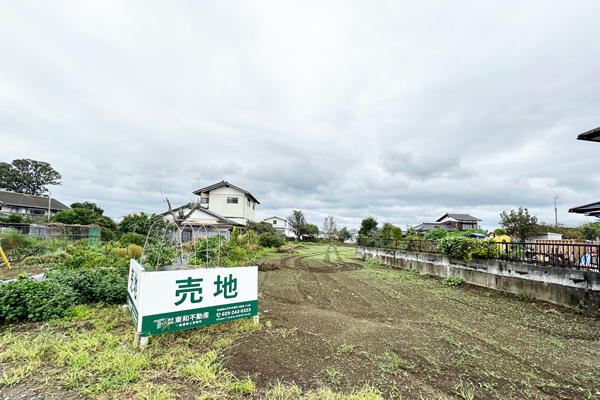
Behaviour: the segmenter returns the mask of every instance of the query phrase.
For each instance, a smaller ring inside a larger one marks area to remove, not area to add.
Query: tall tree
[[[306,228],[307,222],[305,217],[302,211],[293,210],[292,214],[289,215],[286,219],[290,225],[291,228],[297,240],[302,240],[302,235],[306,233]]]
[[[508,214],[505,210],[500,214],[501,220],[499,223],[508,235],[512,235],[517,237],[524,241],[538,233],[537,218],[536,216],[529,215],[527,208],[520,207],[516,212],[513,208]]]
[[[18,159],[11,162],[13,163],[0,163],[0,189],[4,189],[9,191],[39,196],[49,191],[45,185],[61,185],[60,179],[63,177],[48,163],[29,159]]]
[[[364,218],[361,222],[361,227],[359,230],[359,234],[362,235],[371,237],[375,237],[377,234],[377,227],[378,223],[376,219],[372,217]]]
[[[95,203],[87,201],[83,202],[84,203],[77,202],[70,205],[71,208],[78,208],[92,210],[98,216],[102,216],[104,212],[105,211],[101,208]]]
[[[390,222],[386,222],[382,227],[379,233],[379,238],[386,239],[391,239],[392,237],[392,231],[394,227]]]
[[[337,235],[338,239],[339,240],[343,242],[352,238],[352,233],[349,232],[346,227],[344,227],[340,230],[339,230]]]

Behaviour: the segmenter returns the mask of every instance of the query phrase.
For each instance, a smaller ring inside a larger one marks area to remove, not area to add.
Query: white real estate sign
[[[130,265],[127,304],[136,329],[144,336],[192,328],[257,315],[258,271],[257,266],[247,267],[203,269],[171,271],[148,272],[136,261],[132,259]]]

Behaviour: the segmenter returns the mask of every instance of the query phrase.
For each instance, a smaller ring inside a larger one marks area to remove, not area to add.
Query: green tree
[[[307,234],[306,229],[307,231],[307,222],[305,217],[302,211],[293,210],[292,214],[289,215],[286,219],[290,225],[290,227],[294,234],[297,240],[301,240],[303,235]],[[318,226],[317,229],[318,232]]]
[[[95,203],[87,201],[86,201],[82,203],[77,202],[70,205],[71,209],[76,208],[92,210],[98,216],[102,216],[104,212],[105,211],[101,208]]]
[[[600,237],[600,224],[596,223],[592,223],[588,222],[581,225],[577,228],[580,238],[586,240],[596,240],[596,238]]]
[[[86,209],[80,208],[73,208],[73,209],[61,211],[56,214],[52,219],[53,222],[57,222],[65,224],[73,224],[88,225],[96,223],[98,217],[93,210]]]
[[[384,239],[391,239],[392,237],[392,231],[394,227],[390,222],[385,222],[379,232],[379,238]]]
[[[264,233],[269,233],[275,235],[276,231],[272,224],[265,222],[266,221],[258,222],[249,221],[246,223],[246,227],[248,231],[253,230],[256,234],[260,235]]]
[[[447,236],[448,232],[441,228],[435,227],[427,232],[425,236],[425,239],[432,240],[438,240],[443,238]]]
[[[392,232],[392,238],[395,239],[402,239],[402,233],[401,228],[397,227],[393,227]]]
[[[237,243],[240,233],[239,229],[238,227],[234,227],[231,233],[230,237],[230,241],[234,243]],[[250,220],[249,222],[251,222]]]
[[[4,162],[0,163],[0,189],[2,189],[18,193],[23,193],[38,196],[48,192],[46,185],[61,185],[60,179],[63,177],[48,163],[29,159],[15,159],[10,164]]]
[[[306,224],[304,227],[306,234],[309,238],[310,239],[315,239],[319,234],[319,228],[317,225],[311,224]]]
[[[513,208],[508,214],[505,210],[500,214],[501,220],[499,224],[504,230],[506,234],[515,236],[521,239],[521,241],[525,241],[529,238],[534,236],[538,233],[539,229],[537,225],[537,217],[529,214],[527,208],[520,207],[516,212]]]
[[[154,214],[148,215],[144,213],[141,213],[136,215],[128,215],[120,222],[118,226],[118,230],[122,233],[134,232],[139,234],[146,235],[148,234],[152,225],[154,224],[155,228],[159,226],[158,222],[162,222],[166,224],[162,216]]]
[[[369,237],[374,237],[377,233],[377,229],[378,223],[376,219],[372,217],[367,217],[361,221],[361,227],[359,230],[359,234],[362,235]]]
[[[338,240],[344,242],[352,238],[352,233],[349,232],[346,227],[343,227],[342,229],[338,231],[337,236]]]

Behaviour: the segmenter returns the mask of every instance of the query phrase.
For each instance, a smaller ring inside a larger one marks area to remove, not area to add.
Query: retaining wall
[[[523,290],[530,294],[537,299],[560,305],[572,307],[578,305],[593,313],[600,313],[600,273],[596,272],[519,263],[512,263],[495,260],[477,260],[469,262],[452,258],[441,254],[422,253],[356,246],[356,257],[360,258],[364,256],[368,259],[376,259],[388,265],[398,268],[411,270],[416,269],[422,274],[430,274],[445,278],[462,278],[465,282],[475,285],[515,293]]]

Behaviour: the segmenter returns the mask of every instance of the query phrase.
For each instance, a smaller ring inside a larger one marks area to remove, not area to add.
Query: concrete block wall
[[[578,305],[595,314],[600,312],[600,273],[589,271],[521,263],[512,263],[495,260],[476,260],[469,262],[452,258],[441,254],[421,253],[395,250],[371,248],[356,246],[356,258],[376,259],[386,264],[397,268],[411,270],[416,269],[422,274],[430,274],[445,278],[461,278],[467,283],[492,289],[516,293],[523,290],[537,299],[560,305],[572,307]]]

